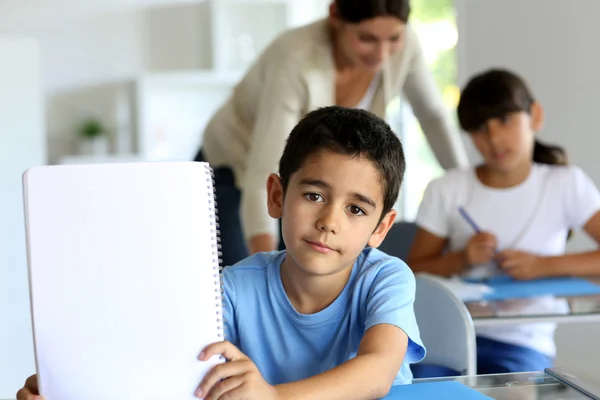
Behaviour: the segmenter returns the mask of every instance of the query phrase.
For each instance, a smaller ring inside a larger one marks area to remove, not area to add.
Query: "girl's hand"
[[[498,262],[502,269],[509,275],[518,280],[530,280],[547,276],[547,272],[544,265],[543,258],[529,253],[513,250],[505,250],[498,254],[497,257]]]
[[[472,236],[468,242],[465,251],[466,260],[469,266],[489,263],[494,258],[497,245],[496,238],[492,233],[482,232]]]
[[[227,341],[223,341],[210,345],[204,349],[199,358],[201,360],[206,360],[215,355],[221,355],[229,361],[216,366],[206,375],[196,391],[196,396],[203,399],[212,400],[222,399],[233,400],[277,400],[277,394],[275,388],[267,383],[262,376],[254,363],[234,345]]]

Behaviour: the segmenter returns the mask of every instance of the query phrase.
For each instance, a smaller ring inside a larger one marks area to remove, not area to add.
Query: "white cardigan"
[[[314,109],[335,104],[335,67],[328,20],[320,20],[309,25],[287,31],[272,42],[259,57],[235,88],[233,94],[213,117],[205,130],[203,144],[204,155],[212,167],[226,166],[233,170],[237,186],[242,192],[241,218],[245,237],[267,233],[277,236],[277,224],[267,213],[266,181],[269,174],[278,172],[278,163],[288,136],[292,129],[305,114]],[[383,67],[382,76],[373,98],[370,111],[384,119],[386,106],[402,91],[409,102],[440,164],[445,168],[467,165],[466,152],[458,139],[433,78],[425,62],[419,42],[413,29],[408,24],[404,44],[401,50],[393,54]]]

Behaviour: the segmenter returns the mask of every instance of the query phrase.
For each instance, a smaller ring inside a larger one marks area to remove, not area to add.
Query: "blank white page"
[[[207,362],[199,362],[196,357],[207,344],[222,340],[221,297],[217,260],[212,178],[207,164],[189,162],[51,166],[33,168],[24,174],[25,205],[32,312],[37,367],[41,393],[49,400],[85,399],[89,400],[194,399],[193,393],[207,371],[222,360],[216,357]]]

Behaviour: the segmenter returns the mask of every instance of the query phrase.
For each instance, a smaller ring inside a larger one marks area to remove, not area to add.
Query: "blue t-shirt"
[[[360,255],[354,265],[349,280],[341,294],[326,309],[314,314],[300,314],[294,309],[285,292],[281,281],[280,268],[286,252],[259,253],[223,270],[225,337],[236,346],[254,362],[267,382],[274,385],[304,379],[329,370],[355,357],[360,343],[366,330],[375,325],[385,323],[398,326],[409,336],[409,342],[404,362],[393,384],[410,383],[412,376],[409,365],[423,359],[425,355],[414,313],[415,281],[413,273],[403,261],[372,248],[367,248]]]

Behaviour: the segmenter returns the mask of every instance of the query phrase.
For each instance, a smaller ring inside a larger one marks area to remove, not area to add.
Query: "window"
[[[452,0],[412,0],[410,22],[417,33],[427,61],[446,104],[451,110],[451,115],[455,115],[455,110],[458,102],[459,92],[457,85],[457,56],[456,47],[458,39],[455,10]],[[404,146],[407,162],[407,169],[399,200],[396,207],[399,213],[399,219],[408,220],[414,220],[426,186],[433,179],[442,175],[443,171],[432,152],[408,103],[398,98],[388,106],[388,119],[395,131],[399,133]]]

